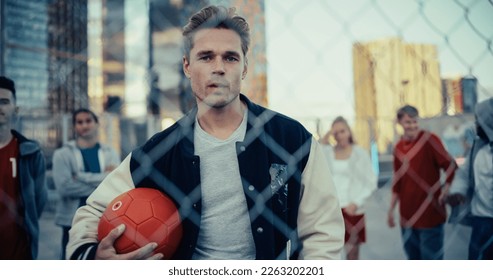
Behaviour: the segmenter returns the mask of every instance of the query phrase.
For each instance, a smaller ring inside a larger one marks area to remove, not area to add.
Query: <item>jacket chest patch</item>
[[[287,208],[288,187],[287,180],[288,180],[287,165],[279,164],[271,164],[269,171],[271,178],[270,187],[273,201],[280,206],[282,212],[286,212]]]

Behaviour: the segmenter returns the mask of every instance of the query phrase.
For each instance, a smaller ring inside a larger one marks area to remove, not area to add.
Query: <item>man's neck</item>
[[[95,138],[86,139],[82,138],[77,138],[76,142],[77,146],[77,147],[82,148],[90,148],[94,147],[98,142],[98,140],[95,136]]]
[[[13,136],[11,132],[11,127],[7,125],[0,125],[0,148],[2,148],[6,146],[12,140]]]
[[[404,134],[403,137],[404,140],[410,142],[411,142],[417,139],[419,135],[419,131],[418,133],[412,135],[408,135]]]
[[[206,107],[203,103],[198,108],[197,118],[200,126],[205,131],[209,134],[219,139],[223,140],[228,138],[240,125],[243,120],[245,110],[247,109],[245,104],[243,104],[238,98],[238,101],[226,107],[217,109],[217,108]]]

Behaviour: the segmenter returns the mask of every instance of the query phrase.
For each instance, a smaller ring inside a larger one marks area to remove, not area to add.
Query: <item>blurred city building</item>
[[[448,115],[452,115],[464,113],[474,113],[474,108],[478,100],[477,81],[476,77],[464,76],[466,77],[457,76],[459,77],[442,78],[442,91],[443,105],[442,113]]]
[[[27,113],[39,115],[48,113],[48,87],[49,78],[48,65],[50,57],[49,49],[48,30],[49,16],[47,11],[48,7],[45,1],[17,0],[1,0],[0,6],[0,74],[8,76],[15,81],[18,94],[17,99],[17,103],[22,109],[19,114],[23,115]]]
[[[478,81],[476,77],[468,76],[462,78],[461,83],[462,94],[463,108],[463,113],[474,113],[474,108],[478,101],[478,93],[477,89]]]
[[[126,75],[125,74],[126,62],[125,29],[126,25],[125,16],[125,0],[105,0],[100,2],[102,3],[102,31],[101,35],[102,47],[102,82],[104,97],[103,107],[105,111],[116,114],[120,114],[122,107],[121,101],[124,99]]]
[[[48,101],[49,107],[50,114],[65,113],[71,113],[76,109],[82,107],[87,107],[89,103],[87,89],[88,89],[87,48],[87,0],[51,0],[47,6],[48,12],[48,24],[49,68],[49,81],[48,85],[49,91]]]
[[[442,111],[442,94],[437,49],[435,45],[406,43],[397,38],[392,38],[364,43],[357,43],[353,45],[353,57],[355,112],[356,121],[354,133],[362,146],[369,149],[370,143],[375,142],[380,153],[388,153],[399,134],[396,130],[395,121],[396,110],[405,104],[410,104],[418,108],[420,112],[420,116],[425,118],[439,115]]]
[[[88,20],[86,23],[88,27],[87,37],[88,41],[88,93],[90,101],[89,107],[97,113],[100,117],[100,140],[105,143],[112,145],[116,150],[121,152],[121,134],[119,118],[122,116],[122,110],[126,84],[125,68],[126,63],[125,42],[125,0],[89,0],[87,4],[88,10]]]

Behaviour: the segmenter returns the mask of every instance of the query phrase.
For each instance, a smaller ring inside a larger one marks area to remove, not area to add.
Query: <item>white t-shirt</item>
[[[200,170],[202,201],[202,217],[196,249],[192,258],[197,259],[255,259],[256,255],[255,244],[253,238],[245,195],[243,189],[236,151],[236,142],[242,142],[246,134],[247,114],[246,110],[242,123],[226,141],[218,139],[210,135],[202,129],[196,119],[194,138],[195,152],[200,158]]]

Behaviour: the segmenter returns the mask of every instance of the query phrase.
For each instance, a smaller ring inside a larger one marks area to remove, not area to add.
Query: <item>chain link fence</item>
[[[401,246],[384,242],[390,240],[381,229],[372,233],[379,226],[384,228],[390,196],[386,193],[392,182],[391,175],[396,182],[404,176],[409,176],[416,189],[415,195],[422,193],[432,197],[444,182],[443,176],[435,182],[425,182],[425,176],[409,164],[422,147],[417,146],[404,154],[397,153],[397,161],[406,162],[393,172],[392,166],[394,146],[403,132],[395,118],[397,109],[407,103],[417,107],[422,118],[419,122],[422,128],[427,129],[440,137],[449,154],[461,164],[471,145],[470,133],[474,126],[473,108],[476,102],[492,96],[492,88],[488,71],[493,66],[491,21],[487,16],[493,10],[492,1],[407,1],[403,2],[379,1],[355,1],[345,4],[340,1],[289,1],[285,3],[273,2],[267,5],[271,8],[267,42],[269,63],[285,58],[285,63],[272,66],[272,78],[280,84],[270,85],[270,97],[282,105],[274,105],[281,110],[289,106],[288,101],[293,100],[294,108],[285,110],[292,115],[300,115],[296,109],[306,104],[310,111],[300,119],[323,139],[330,127],[330,123],[340,114],[351,119],[356,141],[370,152],[374,147],[378,152],[380,183],[384,188],[380,189],[369,199],[367,221],[368,238],[373,242],[379,238],[382,246],[363,248],[368,258],[384,258],[385,247]],[[469,231],[461,226],[445,225],[445,258],[463,258]],[[423,199],[422,203],[413,206],[416,210],[409,221],[401,221],[408,226],[413,226],[430,209],[440,209],[435,200]],[[290,65],[293,61],[296,66],[288,74],[280,67]],[[306,117],[313,112],[319,112],[319,117]],[[319,82],[314,82],[314,76],[319,78]]]
[[[400,231],[387,228],[386,222],[390,199],[390,183],[404,176],[411,177],[420,193],[433,197],[444,183],[444,175],[430,184],[410,167],[409,162],[421,147],[416,147],[404,154],[395,154],[398,160],[405,163],[395,170],[392,169],[394,146],[403,132],[394,119],[397,109],[407,103],[420,109],[420,125],[440,137],[449,154],[460,162],[467,153],[470,138],[466,137],[474,120],[473,111],[475,102],[493,96],[493,42],[493,2],[484,0],[426,1],[381,1],[377,0],[339,1],[269,0],[265,1],[210,1],[210,3],[238,7],[239,14],[255,21],[253,28],[249,73],[252,77],[243,88],[245,94],[257,102],[299,120],[318,139],[322,139],[330,129],[331,122],[339,115],[345,116],[353,129],[356,142],[370,153],[381,178],[380,187],[366,202],[366,226],[367,244],[362,247],[360,257],[368,259],[385,259],[404,258]],[[153,107],[160,104],[171,111],[152,109],[160,114],[137,121],[115,114],[109,114],[102,126],[102,141],[110,143],[119,150],[123,158],[162,127],[158,119],[182,115],[193,105],[190,88],[181,72],[181,55],[176,55],[176,49],[181,47],[180,37],[169,31],[182,27],[187,17],[181,13],[175,18],[168,18],[165,14],[154,13],[150,29],[165,35],[167,43],[157,50],[169,50],[172,55],[150,51],[155,56],[163,56],[154,62],[166,64],[162,72],[156,64],[146,77],[159,75],[152,89]],[[23,115],[19,127],[27,136],[41,141],[48,155],[71,136],[67,115],[61,114],[44,117]],[[273,117],[265,113],[254,123],[248,124],[256,129],[247,135],[243,142],[246,148],[259,139],[270,149],[270,153],[290,166],[297,166],[307,154],[287,150],[272,139],[262,129]],[[174,186],[170,193],[185,205],[193,205],[197,200],[199,188],[186,194],[172,178],[163,177],[160,169],[152,170],[160,156],[172,149],[170,142],[164,142],[153,149],[141,164],[147,168],[143,173],[156,175],[155,181],[165,181]],[[444,258],[467,258],[468,227],[445,224]],[[437,208],[432,200],[424,199],[406,225],[412,226],[428,208]],[[170,7],[179,11],[192,11],[193,1],[163,1]],[[265,192],[246,197],[249,201],[262,196],[261,204],[275,200],[277,194],[267,188]],[[293,230],[280,218],[279,213],[273,213],[278,230],[289,238]],[[256,211],[264,205],[258,205],[250,210],[251,219],[261,218],[266,212]],[[197,211],[181,210],[192,221],[196,220]],[[286,175],[299,180],[296,168]],[[156,44],[157,37],[149,39],[149,44]],[[41,236],[41,242],[50,242],[48,237]],[[179,134],[175,140],[180,141],[186,136]],[[3,61],[8,63],[9,57],[3,56]],[[327,144],[335,144],[332,138]],[[173,82],[165,81],[172,76]]]

